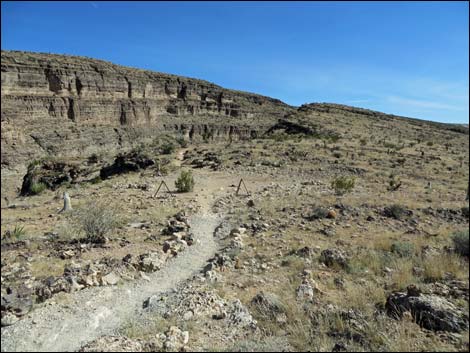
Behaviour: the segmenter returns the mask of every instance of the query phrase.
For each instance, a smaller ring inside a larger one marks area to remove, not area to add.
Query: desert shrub
[[[413,256],[415,252],[415,248],[413,244],[408,242],[403,242],[397,241],[392,244],[391,248],[391,252],[396,254],[401,257],[411,257]]]
[[[114,210],[107,205],[98,203],[89,205],[85,208],[80,209],[74,212],[71,217],[72,223],[79,228],[79,230],[83,232],[85,236],[85,241],[93,243],[105,243],[105,236],[108,234],[118,226],[118,218]]]
[[[363,139],[360,139],[360,145],[363,146],[367,145],[367,140],[365,138],[361,138]]]
[[[176,181],[175,180],[175,185],[178,191],[181,192],[189,192],[193,190],[195,182],[191,171],[182,171],[180,175]]]
[[[98,162],[99,160],[98,154],[94,153],[92,154],[88,157],[88,163],[90,164],[94,164]]]
[[[397,144],[389,142],[383,142],[383,146],[386,148],[388,148],[398,150],[400,149],[400,146]]]
[[[396,191],[401,186],[401,182],[400,178],[393,174],[391,174],[390,177],[389,182],[388,191]]]
[[[145,149],[145,144],[143,143],[141,143],[136,146],[135,145],[131,151],[131,154],[134,154],[139,155],[144,153]]]
[[[355,185],[355,178],[353,177],[342,176],[336,178],[332,181],[331,186],[334,189],[336,194],[341,195],[342,195],[348,192],[352,191]]]
[[[28,168],[29,169],[39,165],[42,164],[43,160],[41,159],[37,159],[33,160],[33,161],[29,163]]]
[[[24,226],[21,226],[15,225],[15,228],[12,230],[7,230],[2,237],[2,240],[10,241],[11,240],[14,238],[18,240],[19,238],[23,237],[26,233],[25,229],[24,231]]]
[[[181,147],[186,148],[188,145],[188,141],[182,136],[180,136],[176,138],[176,141]]]
[[[272,293],[267,293],[261,292],[254,297],[251,302],[252,305],[260,316],[265,319],[275,319],[278,314],[286,313],[286,308],[283,302],[279,298],[278,296]]]
[[[202,137],[204,142],[208,142],[209,140],[213,138],[213,131],[206,131],[202,133]]]
[[[44,191],[47,187],[45,183],[41,182],[36,182],[38,183],[32,183],[30,186],[30,194],[35,195],[37,195]]]
[[[374,251],[371,249],[366,249],[356,253],[349,263],[349,265],[347,268],[348,272],[352,274],[363,274],[368,271],[374,274],[381,274],[385,266],[390,266],[391,258],[390,254],[385,252],[379,251]]]
[[[169,142],[167,142],[161,146],[161,153],[164,154],[170,154],[174,152],[176,147],[175,146],[173,143]]]
[[[314,220],[326,218],[328,215],[329,210],[326,208],[320,206],[317,206],[313,207],[310,213],[304,218],[307,218],[309,220]]]
[[[392,205],[384,208],[384,214],[386,217],[393,218],[399,220],[403,218],[406,214],[407,212],[406,208],[400,205],[396,204]]]
[[[433,146],[434,142],[433,141],[429,141],[425,144],[428,146]]]
[[[451,237],[454,245],[455,252],[462,256],[470,257],[469,256],[469,231],[468,229],[466,230],[453,233]]]

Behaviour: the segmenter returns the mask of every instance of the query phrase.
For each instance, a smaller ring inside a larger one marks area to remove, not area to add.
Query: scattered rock
[[[176,352],[182,350],[185,345],[189,342],[189,331],[183,331],[175,326],[171,326],[167,332],[164,333],[166,337],[163,346],[166,350]]]
[[[132,339],[122,336],[103,336],[89,343],[82,347],[79,351],[82,352],[138,352],[145,351],[145,344],[139,340]]]

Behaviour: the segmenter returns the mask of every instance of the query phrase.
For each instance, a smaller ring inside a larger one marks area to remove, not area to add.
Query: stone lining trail
[[[143,301],[152,295],[167,291],[190,278],[201,269],[217,250],[217,244],[214,237],[214,230],[221,220],[219,216],[209,213],[208,207],[203,207],[203,211],[189,218],[192,231],[197,241],[176,257],[168,261],[161,270],[149,275],[150,281],[141,279],[126,283],[121,286],[91,287],[74,293],[70,302],[44,306],[32,311],[28,316],[15,324],[1,329],[1,351],[75,351],[87,343],[103,335],[113,334],[125,321],[133,318],[142,308]]]

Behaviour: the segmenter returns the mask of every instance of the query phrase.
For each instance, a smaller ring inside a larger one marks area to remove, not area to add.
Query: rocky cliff
[[[226,89],[206,81],[125,67],[103,61],[81,57],[13,51],[2,51],[1,56],[1,125],[2,196],[18,190],[27,166],[34,159],[47,156],[66,157],[78,157],[98,153],[114,154],[130,148],[136,143],[155,138],[164,131],[176,132],[191,140],[204,136],[213,139],[229,139],[250,138],[265,130],[276,120],[293,109],[281,101],[259,95]]]

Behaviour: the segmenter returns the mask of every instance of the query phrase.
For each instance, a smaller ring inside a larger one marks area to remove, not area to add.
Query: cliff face
[[[229,139],[250,138],[265,130],[292,108],[278,100],[254,94],[229,90],[205,81],[119,66],[111,63],[87,58],[37,53],[1,51],[1,99],[2,103],[1,114],[2,127],[1,136],[2,194],[7,190],[17,189],[28,164],[33,159],[46,156],[75,157],[104,152],[114,154],[131,147],[136,143],[151,139],[164,131],[178,132],[189,139],[196,139],[204,135],[216,139]]]

